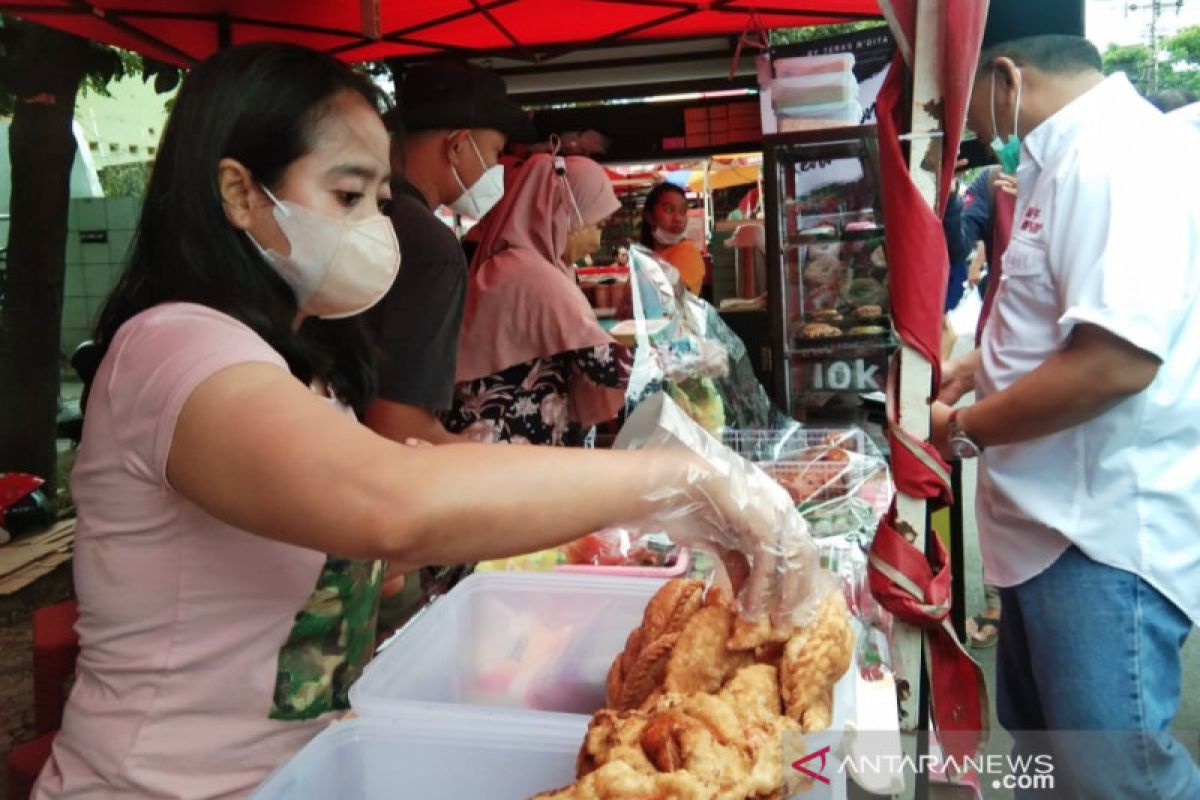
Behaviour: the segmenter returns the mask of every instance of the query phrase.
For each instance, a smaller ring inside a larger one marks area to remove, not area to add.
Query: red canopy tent
[[[261,40],[289,40],[353,61],[374,60],[392,56],[418,58],[446,54],[473,56],[504,53],[535,61],[588,44],[688,38],[741,33],[754,12],[767,28],[793,27],[879,18],[877,0],[434,0],[426,3],[409,0],[142,0],[2,0],[0,13],[9,14],[135,51],[178,66],[188,66],[223,46]]]

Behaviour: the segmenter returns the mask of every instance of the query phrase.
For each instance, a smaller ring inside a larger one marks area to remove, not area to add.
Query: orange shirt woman
[[[649,193],[644,206],[640,242],[675,267],[687,289],[696,295],[700,294],[706,270],[705,263],[699,250],[686,236],[688,213],[688,202],[683,188],[664,181]]]

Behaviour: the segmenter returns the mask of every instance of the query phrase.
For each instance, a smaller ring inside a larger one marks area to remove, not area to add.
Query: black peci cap
[[[489,70],[462,62],[440,61],[414,65],[405,72],[402,86],[397,89],[398,107],[384,117],[392,131],[417,132],[427,130],[472,128],[497,130],[514,142],[533,142],[536,138],[536,130],[526,111],[507,97],[504,79]]]
[[[992,0],[989,6],[982,45],[984,50],[1002,43],[1028,37],[1047,35],[1064,35],[1085,36],[1084,14],[1085,0]]]

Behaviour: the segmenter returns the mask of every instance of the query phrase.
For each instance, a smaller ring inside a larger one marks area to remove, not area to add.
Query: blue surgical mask
[[[991,97],[991,123],[993,127],[994,135],[990,145],[999,160],[1002,169],[1005,174],[1015,174],[1019,166],[1022,142],[1018,132],[1023,80],[1018,80],[1016,103],[1014,110],[1013,132],[1006,143],[1001,139],[996,123],[996,83],[995,70],[992,74]]]

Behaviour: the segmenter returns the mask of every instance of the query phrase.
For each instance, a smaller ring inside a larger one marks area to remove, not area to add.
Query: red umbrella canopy
[[[355,62],[393,56],[415,58],[445,54],[472,56],[502,52],[534,59],[561,48],[573,49],[585,44],[684,38],[743,33],[755,13],[764,28],[794,27],[877,18],[881,14],[876,0],[426,0],[77,0],[0,1],[1,12],[123,47],[178,66],[188,66],[223,46],[262,40],[290,40]]]

